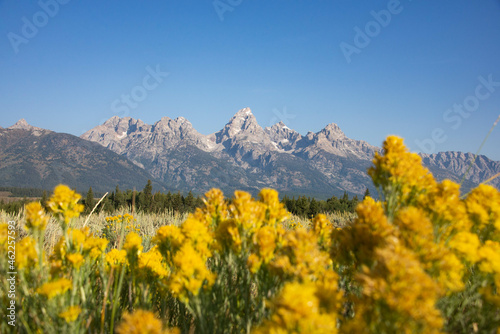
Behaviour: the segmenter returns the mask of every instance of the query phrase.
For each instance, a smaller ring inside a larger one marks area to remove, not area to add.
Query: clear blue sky
[[[55,0],[30,1],[0,0],[0,126],[8,127],[22,117],[35,126],[78,135],[115,115],[137,117],[150,124],[164,116],[188,118],[199,132],[207,134],[220,130],[236,111],[250,106],[262,127],[282,120],[290,127],[304,134],[321,130],[327,123],[336,122],[349,137],[379,146],[388,134],[402,135],[412,150],[459,151],[475,152],[500,112],[500,0],[401,0],[365,1],[343,0],[230,0],[94,1],[60,0],[59,8],[54,7]],[[481,153],[500,161],[500,124],[494,131]],[[169,76],[148,77],[157,68]],[[470,111],[452,108],[465,104]],[[379,13],[379,24],[371,11]],[[122,98],[127,95],[132,96],[128,102]]]

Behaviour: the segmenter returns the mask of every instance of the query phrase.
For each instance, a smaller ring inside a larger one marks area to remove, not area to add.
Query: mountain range
[[[380,148],[361,140],[355,140],[347,137],[337,124],[331,123],[317,133],[309,132],[304,136],[289,128],[281,122],[270,127],[262,128],[248,107],[237,112],[221,130],[209,135],[200,134],[183,116],[173,119],[164,117],[152,125],[129,117],[113,117],[82,135],[82,139],[95,142],[128,159],[151,174],[156,179],[168,188],[202,193],[216,186],[229,194],[238,189],[256,193],[263,187],[270,187],[289,195],[305,194],[319,198],[342,195],[344,191],[360,195],[368,188],[373,192],[373,186],[366,172],[374,155]],[[423,161],[439,181],[446,178],[458,181],[462,178],[474,157],[472,153],[444,152],[430,155],[421,154]],[[500,162],[493,161],[484,156],[478,156],[462,186],[465,191],[500,172]],[[500,178],[490,183],[500,189]]]
[[[331,123],[319,132],[309,132],[304,136],[280,122],[270,127],[262,128],[248,107],[236,113],[220,131],[209,135],[200,134],[184,117],[172,119],[165,116],[151,126],[138,119],[113,117],[79,137],[35,127],[22,120],[7,129],[0,128],[0,186],[24,187],[50,189],[59,183],[65,183],[82,192],[92,186],[95,192],[112,191],[117,184],[123,189],[142,189],[149,179],[153,180],[154,190],[191,191],[200,195],[213,187],[221,188],[227,195],[236,190],[244,190],[255,194],[264,187],[276,188],[282,195],[306,195],[324,199],[333,195],[340,196],[345,192],[362,195],[367,188],[376,193],[366,172],[375,152],[382,150],[364,141],[348,138],[337,124]],[[460,182],[474,158],[474,154],[458,152],[443,152],[435,154],[421,154],[423,162],[439,180],[447,178]],[[478,156],[461,188],[466,191],[500,172],[500,162],[493,161],[484,156]],[[489,183],[500,189],[500,177]]]
[[[95,192],[104,192],[112,190],[118,185],[123,189],[142,189],[149,179],[153,179],[148,172],[132,163],[128,159],[109,150],[96,143],[90,142],[69,134],[55,132],[31,126],[23,119],[7,129],[0,129],[0,186],[6,186],[52,190],[56,185],[63,183],[77,189],[81,193],[85,193],[91,186]],[[155,182],[154,187],[159,190],[166,190],[161,183]]]

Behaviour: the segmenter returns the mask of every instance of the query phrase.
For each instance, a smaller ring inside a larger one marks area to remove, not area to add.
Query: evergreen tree
[[[84,205],[85,205],[85,211],[86,213],[90,213],[94,207],[95,204],[93,190],[92,192],[92,187],[90,187],[87,193]]]
[[[123,207],[125,204],[125,199],[124,195],[120,190],[118,185],[117,185],[115,190],[114,197],[114,205],[115,209],[119,209]]]
[[[179,212],[183,212],[183,198],[180,192],[177,192],[179,193],[173,195],[172,198],[172,209],[175,211]]]
[[[305,216],[308,214],[309,208],[309,200],[304,196],[300,196],[297,201],[295,206],[296,210],[296,214],[300,216]]]
[[[195,199],[191,191],[190,190],[188,194],[184,199],[184,209],[188,212],[193,212],[194,210]]]
[[[312,218],[316,216],[319,212],[319,204],[313,197],[311,201],[310,201],[308,213],[310,218]]]
[[[42,194],[42,196],[40,202],[42,207],[46,210],[47,210],[47,203],[48,199],[47,192],[44,190]]]
[[[367,197],[371,197],[370,192],[368,188],[366,188],[366,190],[364,194],[363,200]]]

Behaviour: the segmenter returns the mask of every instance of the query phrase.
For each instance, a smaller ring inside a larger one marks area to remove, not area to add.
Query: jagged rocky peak
[[[318,133],[318,136],[323,136],[330,141],[339,140],[345,139],[346,137],[344,133],[337,124],[333,123],[330,123],[323,129]]]
[[[142,120],[129,117],[120,118],[117,116],[113,116],[103,124],[103,127],[110,130],[115,132],[120,135],[124,133],[128,133],[133,132],[138,130],[141,131],[147,126]]]
[[[167,129],[165,128],[172,129],[181,129],[179,128],[191,129],[193,126],[190,121],[189,121],[183,117],[177,117],[176,119],[172,119],[168,117],[164,116],[157,122],[153,125],[153,130],[157,128],[160,129]]]
[[[9,129],[29,129],[31,127],[23,117],[22,119],[18,120],[15,124],[9,127]]]
[[[296,131],[288,127],[281,121],[275,124],[271,127],[265,127],[265,131],[269,136],[272,141],[277,143],[286,142],[294,142],[301,138],[301,135]]]
[[[223,129],[216,134],[219,143],[221,141],[228,138],[233,138],[239,135],[263,135],[264,131],[257,122],[255,117],[249,108],[243,108],[236,113],[225,126]]]
[[[195,130],[190,122],[186,118],[182,117],[178,117],[174,119],[167,117],[162,117],[160,121],[156,122],[152,127],[152,133],[157,134],[161,133],[164,134],[168,134],[171,140],[176,139],[190,138],[196,141],[201,140],[204,136],[200,134]]]
[[[18,120],[15,124],[7,128],[8,129],[18,129],[30,131],[38,131],[36,132],[45,131],[49,131],[44,129],[30,125],[23,117],[22,119]]]

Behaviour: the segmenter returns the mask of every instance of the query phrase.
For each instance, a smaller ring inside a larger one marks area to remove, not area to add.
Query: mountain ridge
[[[368,188],[374,189],[365,170],[370,166],[374,153],[382,150],[364,141],[348,138],[336,123],[330,123],[316,133],[310,132],[304,136],[280,122],[270,127],[262,128],[249,108],[243,108],[232,117],[220,131],[207,135],[200,134],[183,116],[173,120],[165,116],[153,125],[148,125],[141,121],[130,118],[113,118],[83,134],[81,138],[96,142],[128,158],[136,164],[143,167],[158,179],[167,184],[193,191],[202,192],[214,185],[231,192],[242,187],[255,193],[262,187],[272,187],[283,193],[300,191],[318,194],[322,197],[341,194],[346,191],[352,194],[362,194]],[[425,165],[440,178],[448,178],[459,182],[471,158],[470,153],[455,154],[443,152],[432,155],[420,154]],[[474,165],[465,185],[468,188],[500,172],[500,163],[483,156]],[[492,184],[499,189],[500,180],[496,179]],[[221,168],[227,173],[223,176],[219,174]],[[212,177],[216,182],[205,181]],[[203,158],[211,162],[205,164]]]
[[[123,189],[143,188],[149,179],[153,179],[148,172],[136,166],[126,158],[115,153],[94,142],[90,142],[69,134],[56,132],[31,126],[24,121],[8,128],[0,130],[0,186],[6,186],[36,188],[51,190],[58,184],[63,183],[82,192],[86,192],[91,186],[95,192],[106,192],[112,190],[118,185]],[[155,181],[155,189],[166,189],[164,185]]]

